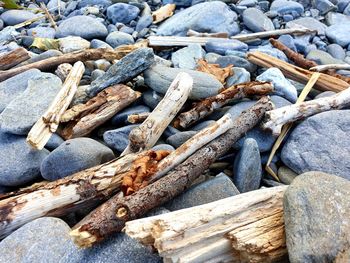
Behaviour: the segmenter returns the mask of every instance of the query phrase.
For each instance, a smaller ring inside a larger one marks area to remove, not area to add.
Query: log
[[[313,72],[296,66],[283,61],[278,59],[274,57],[258,51],[256,51],[247,53],[247,59],[251,62],[262,67],[268,68],[275,67],[280,69],[284,75],[286,77],[304,84],[306,84],[312,76]],[[321,73],[321,74],[314,87],[322,91],[331,91],[338,92],[346,89],[349,85],[348,83],[340,79]]]
[[[61,134],[63,138],[68,139],[79,137],[87,135],[97,127],[101,125],[115,115],[115,114],[129,105],[142,95],[123,84],[118,84],[107,88],[100,92],[93,98],[84,104],[79,104],[66,111],[62,117],[62,121],[71,120],[62,131]]]
[[[127,222],[124,230],[126,234],[146,245],[152,245],[158,252],[165,262],[219,262],[226,257],[227,262],[275,262],[284,258],[287,254],[284,229],[283,210],[283,195],[287,187],[282,186],[278,187],[267,188],[249,192],[206,204],[155,216]]]
[[[271,111],[266,112],[266,116],[263,124],[263,128],[267,129],[272,131],[273,135],[280,135],[283,124],[294,122],[301,119],[311,116],[318,113],[330,110],[339,109],[343,108],[350,105],[350,88],[345,90],[331,96],[308,101],[298,104],[294,104],[276,109]]]
[[[152,13],[153,23],[154,24],[156,24],[163,21],[168,18],[172,16],[174,11],[176,7],[176,5],[174,4],[166,4]]]
[[[209,41],[220,41],[221,39],[226,42],[226,39],[215,37],[192,37],[170,36],[151,36],[147,38],[150,46],[161,47],[161,46],[166,47],[187,46],[190,44],[199,44],[203,47]],[[229,38],[234,39],[244,42],[256,39],[282,35],[285,34],[307,34],[315,32],[315,31],[305,28],[292,28],[290,29],[284,29],[268,31],[248,34],[241,35],[237,35]]]
[[[50,182],[39,183],[21,190],[2,195],[0,199],[0,238],[3,238],[21,226],[37,218],[45,216],[61,216],[66,214],[94,201],[104,200],[116,192],[120,190],[124,174],[130,170],[134,161],[147,155],[151,154],[151,152],[143,152],[138,154],[131,154],[95,167],[87,169],[56,181]]]
[[[114,50],[103,48],[97,49],[87,49],[61,55],[60,56],[52,57],[46,59],[22,66],[5,71],[0,71],[0,81],[3,81],[11,77],[31,69],[36,68],[42,71],[47,71],[55,69],[59,65],[64,63],[68,63],[72,64],[78,61],[82,61],[82,62],[90,60],[106,59],[107,60],[112,61],[116,59],[120,59],[123,55],[117,50],[119,49]]]
[[[71,103],[76,92],[80,81],[82,77],[85,70],[84,64],[78,60],[74,65],[64,83],[61,89],[47,110],[34,125],[31,129],[27,137],[27,142],[34,148],[39,150],[43,149],[46,144],[49,140],[52,134],[56,132],[62,116]]]
[[[121,155],[138,152],[139,151],[149,149],[154,146],[162,134],[187,100],[192,89],[193,81],[192,77],[186,73],[179,73],[171,84],[162,100],[158,104],[156,107],[141,125],[133,129],[129,135],[129,143],[127,147]]]
[[[321,72],[331,70],[350,70],[350,65],[348,64],[327,64],[325,65],[320,65],[314,66],[309,69],[310,71],[314,71]]]
[[[127,117],[127,121],[130,123],[134,124],[137,123],[141,123],[145,121],[150,114],[149,112],[143,112],[145,113],[133,114],[132,114]]]
[[[175,120],[174,125],[177,128],[187,128],[212,113],[216,109],[220,108],[225,105],[232,102],[240,100],[244,98],[255,96],[261,96],[269,94],[273,91],[273,87],[271,83],[267,82],[262,82],[254,81],[252,82],[242,83],[230,87],[223,91],[217,95],[209,97],[198,103],[190,110],[186,112],[181,113]]]
[[[171,172],[157,181],[143,188],[131,195],[121,198],[116,195],[94,210],[75,226],[70,234],[77,245],[83,247],[89,247],[115,232],[121,231],[126,222],[140,217],[152,209],[161,205],[183,192],[186,188],[190,187],[191,183],[196,179],[219,157],[229,150],[234,142],[238,140],[241,136],[258,123],[266,111],[272,108],[272,104],[268,98],[264,97],[252,107],[246,111],[242,112],[235,122],[234,129],[231,129],[199,150]]]
[[[11,68],[15,66],[24,61],[28,60],[30,57],[27,50],[25,48],[21,47],[19,47],[5,54],[0,57],[0,70],[6,70]]]

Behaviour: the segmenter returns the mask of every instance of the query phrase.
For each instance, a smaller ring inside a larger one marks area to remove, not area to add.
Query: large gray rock
[[[350,180],[350,168],[349,164],[350,156],[350,110],[332,110],[334,111],[325,112],[315,115],[306,119],[293,130],[283,148],[282,147],[281,157],[284,164],[299,174],[309,171],[321,171],[337,175]]]
[[[62,84],[61,80],[57,76],[50,73],[43,73],[38,76],[34,77],[29,80],[27,89],[14,100],[11,101],[0,115],[1,121],[1,128],[3,131],[15,134],[24,135],[28,133],[31,128],[35,123],[47,109],[61,88]]]
[[[236,34],[240,31],[237,23],[236,22],[237,16],[235,12],[231,11],[225,3],[217,1],[201,3],[185,9],[182,11],[177,13],[160,25],[157,32],[158,35],[164,35],[171,36],[175,35],[180,36],[185,36],[190,28],[191,29],[200,32],[212,33],[221,32],[226,32],[231,36]]]
[[[2,112],[9,103],[19,95],[27,88],[28,80],[32,78],[34,78],[41,75],[41,72],[37,69],[32,69],[27,71],[26,71],[8,79],[0,83],[0,112]]]
[[[112,150],[100,143],[92,139],[83,137],[81,138],[76,138],[68,140],[51,152],[42,162],[40,171],[43,177],[47,180],[52,181],[57,180],[80,171],[106,162],[114,158],[114,155]]]
[[[1,255],[0,262],[13,263],[28,263],[32,262],[41,263],[52,263],[59,262],[68,251],[78,251],[70,236],[69,237],[70,227],[65,222],[58,218],[48,217],[43,217],[26,224],[1,241],[0,246],[0,253]]]
[[[286,190],[283,201],[286,239],[290,262],[292,263],[335,262],[350,262],[350,200],[349,196],[350,188],[350,182],[336,176],[319,172],[309,172],[298,176]]]
[[[24,10],[9,10],[1,14],[0,18],[3,20],[6,25],[11,26],[16,25],[23,22],[37,17],[37,15],[31,12]]]
[[[350,22],[346,22],[348,23],[335,24],[330,26],[326,29],[326,35],[331,42],[334,43],[338,44],[343,47],[345,47],[349,45],[350,43]]]
[[[70,36],[77,36],[81,37],[85,39],[102,38],[106,37],[108,33],[107,29],[101,22],[94,18],[88,16],[80,15],[78,16],[74,16],[62,21],[59,25],[56,33],[56,37],[59,38]]]
[[[192,99],[201,99],[218,94],[219,90],[223,88],[223,86],[216,78],[211,75],[206,73],[193,70],[173,68],[171,68],[159,65],[155,65],[149,69],[144,72],[144,80],[146,85],[147,85],[155,91],[160,93],[165,94],[171,83],[180,72],[185,72],[189,74],[193,79],[193,87],[191,92],[189,96]]]
[[[286,23],[286,28],[294,28],[300,26],[302,26],[308,28],[312,30],[317,30],[318,35],[325,35],[325,31],[327,27],[326,25],[319,21],[314,18],[310,17],[303,17]]]
[[[110,67],[105,74],[99,77],[91,83],[86,92],[89,97],[92,97],[102,90],[110,86],[125,82],[130,80],[137,76],[149,67],[154,61],[154,54],[152,49],[148,48],[139,48],[124,57],[115,64]]]
[[[25,137],[0,132],[0,185],[11,186],[18,186],[26,184],[36,179],[40,178],[40,164],[49,153],[46,149],[39,151],[32,148],[26,141]]]
[[[345,63],[341,60],[337,59],[333,57],[328,53],[324,51],[320,50],[313,50],[309,52],[306,58],[315,62],[320,65],[333,64],[340,64]]]
[[[256,8],[248,8],[243,12],[242,16],[244,24],[246,27],[254,32],[258,32],[274,30],[275,28],[271,20],[260,10]]]

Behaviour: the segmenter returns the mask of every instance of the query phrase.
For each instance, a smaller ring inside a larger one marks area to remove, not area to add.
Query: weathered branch
[[[0,70],[6,70],[11,68],[24,61],[28,60],[30,57],[27,50],[25,48],[21,47],[19,47],[5,54],[0,57]]]
[[[187,36],[192,37],[210,37],[223,38],[227,38],[229,37],[228,33],[224,32],[214,33],[205,33],[194,31],[196,30],[189,29],[187,33]]]
[[[127,121],[130,123],[134,124],[137,123],[141,123],[145,121],[148,117],[150,114],[150,112],[143,112],[145,113],[133,114],[132,114],[127,117]]]
[[[283,61],[278,59],[274,57],[258,51],[250,52],[247,55],[248,60],[253,63],[262,67],[269,68],[274,67],[278,68],[283,72],[284,76],[293,80],[306,84],[311,77],[313,72],[296,66]],[[325,91],[329,90],[331,91],[338,92],[346,89],[349,85],[348,83],[342,80],[329,75],[323,74],[321,72],[321,75],[317,81],[315,87],[320,90]]]
[[[318,65],[310,68],[310,71],[314,71],[321,72],[331,70],[350,70],[350,65],[348,64],[328,64],[324,65]]]
[[[99,126],[115,115],[115,114],[129,105],[142,95],[138,92],[136,92],[127,86],[122,84],[119,84],[105,89],[99,93],[94,98],[90,99],[87,103],[74,106],[65,113],[62,118],[62,121],[72,120],[63,130],[61,134],[65,139],[80,137],[88,134],[97,127]]]
[[[283,194],[287,187],[281,186],[253,191],[206,204],[176,211],[160,215],[127,222],[124,231],[131,237],[136,239],[145,245],[151,245],[156,248],[158,252],[165,262],[222,262],[220,258],[226,258],[228,262],[276,262],[287,255],[284,230],[283,209]]]
[[[149,149],[154,146],[166,128],[170,123],[184,104],[186,101],[192,89],[193,81],[192,77],[186,73],[179,73],[171,84],[162,100],[158,104],[156,107],[141,125],[133,129],[129,135],[129,144],[122,154],[123,155],[133,152]]]
[[[296,121],[313,115],[322,112],[335,109],[340,109],[350,105],[350,88],[347,89],[336,94],[331,96],[308,101],[283,107],[270,111],[266,112],[266,119],[263,125],[264,128],[271,130],[274,135],[279,135],[284,124]]]
[[[83,62],[78,61],[74,65],[64,83],[61,89],[47,110],[34,125],[31,129],[27,137],[27,142],[35,148],[40,150],[44,148],[45,144],[47,143],[51,136],[57,129],[60,122],[61,117],[66,110],[69,106],[77,90],[80,81],[83,75],[85,68]]]
[[[177,128],[181,127],[186,128],[192,125],[198,121],[204,118],[210,114],[216,109],[220,108],[228,103],[236,101],[246,97],[259,96],[267,95],[273,91],[273,87],[271,83],[267,82],[262,82],[254,81],[252,82],[242,83],[233,86],[223,91],[217,95],[208,98],[196,104],[194,108],[186,112],[181,113],[175,120],[174,125]]]
[[[152,209],[170,200],[184,191],[197,178],[220,156],[221,156],[230,149],[232,144],[240,138],[243,134],[256,125],[263,116],[266,110],[272,109],[272,104],[269,99],[265,97],[248,110],[241,113],[235,121],[234,129],[231,129],[199,150],[171,172],[157,181],[143,188],[131,195],[121,198],[114,196],[92,212],[81,221],[74,229],[71,234],[76,244],[83,247],[88,247],[103,239],[111,233],[121,231],[126,222],[140,217]]]
[[[157,10],[152,13],[153,21],[154,24],[158,23],[172,16],[174,11],[176,7],[176,5],[174,4],[166,4]]]

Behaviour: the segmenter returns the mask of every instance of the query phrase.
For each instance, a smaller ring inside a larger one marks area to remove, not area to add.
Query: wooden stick
[[[283,195],[287,187],[281,186],[253,191],[206,204],[176,211],[160,215],[127,222],[124,231],[131,237],[136,239],[145,245],[152,245],[163,258],[164,262],[223,262],[218,259],[226,255],[228,262],[276,262],[287,255],[284,230],[283,209]]]
[[[263,125],[263,128],[271,130],[274,135],[279,135],[284,124],[293,122],[313,115],[322,112],[335,109],[340,109],[345,107],[350,104],[350,88],[349,88],[332,96],[321,98],[287,106],[283,107],[270,111],[266,113],[266,118]]]
[[[285,77],[292,79],[301,83],[306,84],[311,77],[313,72],[293,65],[278,59],[274,57],[258,51],[256,51],[247,53],[247,59],[251,62],[257,65],[267,68],[276,67],[280,69],[283,73]],[[349,85],[348,83],[340,79],[321,73],[320,77],[316,83],[315,87],[320,90],[325,91],[329,90],[331,91],[338,92],[346,89]]]
[[[143,112],[145,113],[133,114],[132,114],[127,117],[127,121],[130,123],[134,124],[137,123],[141,123],[145,121],[148,117],[150,114],[150,112]]]
[[[261,96],[266,95],[272,92],[273,90],[272,84],[268,82],[264,82],[252,81],[254,82],[241,83],[228,88],[217,95],[208,98],[196,104],[194,108],[186,112],[181,113],[175,120],[174,125],[177,128],[187,128],[212,113],[216,109],[220,108],[225,105],[231,102],[240,100],[243,98],[255,96]]]
[[[14,28],[17,29],[18,29],[31,24],[42,19],[45,19],[46,17],[46,15],[42,15],[44,16],[39,16],[25,21],[21,23],[14,25]]]
[[[229,37],[228,33],[224,32],[216,33],[203,33],[195,31],[196,30],[189,29],[187,33],[187,36],[192,37],[207,37],[224,38],[229,38]]]
[[[178,74],[171,84],[162,100],[158,104],[156,107],[141,125],[133,129],[129,135],[129,143],[127,147],[121,155],[122,156],[129,153],[149,149],[154,146],[164,131],[185,103],[192,89],[193,83],[192,77],[188,74],[183,72]]]
[[[59,180],[52,182],[39,183],[21,190],[3,195],[0,201],[0,217],[1,221],[0,230],[0,238],[3,238],[19,227],[37,218],[44,216],[60,216],[64,215],[96,200],[104,200],[120,189],[121,184],[125,173],[130,171],[133,162],[139,158],[150,154],[153,151],[136,154],[132,154],[86,170],[77,173]]]
[[[103,239],[114,232],[121,231],[127,221],[141,217],[150,210],[170,200],[181,193],[216,160],[231,148],[232,143],[236,141],[246,132],[257,124],[264,114],[265,111],[273,107],[269,99],[265,97],[248,110],[241,113],[239,117],[235,120],[235,127],[211,142],[199,150],[171,172],[159,180],[143,188],[131,195],[121,198],[114,196],[87,216],[75,227],[71,233],[75,243],[82,247],[88,247]]]
[[[348,64],[329,64],[325,65],[318,65],[310,68],[310,71],[314,71],[321,72],[331,70],[350,70],[350,65]]]
[[[0,81],[3,81],[11,77],[26,71],[30,69],[36,68],[42,71],[48,71],[54,69],[59,65],[65,63],[74,63],[78,61],[82,61],[104,59],[112,61],[116,59],[120,59],[122,55],[118,50],[114,50],[103,48],[97,49],[87,49],[65,54],[55,57],[51,57],[46,59],[22,66],[5,71],[0,71]]]
[[[142,95],[140,94],[142,93],[136,92],[127,86],[122,84],[119,84],[105,89],[96,95],[98,96],[91,99],[85,104],[78,104],[65,113],[62,119],[66,121],[68,119],[73,119],[63,130],[61,134],[65,139],[80,137],[88,134],[97,127],[104,123],[118,112],[129,105]]]
[[[163,21],[168,18],[172,16],[174,11],[176,7],[176,5],[174,4],[166,4],[157,10],[152,13],[153,21],[154,24],[156,24]]]
[[[24,61],[28,60],[30,57],[27,50],[25,48],[21,47],[19,47],[1,56],[0,57],[0,70],[6,70],[11,68]]]
[[[31,129],[28,135],[27,141],[30,145],[39,150],[43,149],[45,145],[48,141],[53,133],[57,130],[61,117],[66,110],[69,106],[77,90],[80,81],[82,77],[85,70],[84,64],[78,60],[74,65],[64,83],[61,89],[47,110],[34,125]]]
[[[40,6],[43,11],[45,14],[45,15],[49,21],[52,27],[57,31],[58,28],[53,18],[47,8],[45,4],[46,3],[41,2],[43,3],[40,3]],[[59,1],[58,2],[59,4]]]

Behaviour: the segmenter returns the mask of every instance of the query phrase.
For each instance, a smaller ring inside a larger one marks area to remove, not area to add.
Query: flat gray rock
[[[281,151],[281,158],[284,164],[299,174],[309,171],[320,171],[337,175],[350,180],[350,167],[349,163],[350,157],[350,110],[334,110],[313,115],[302,122],[293,130]]]
[[[39,178],[40,178],[40,164],[49,153],[46,149],[39,151],[32,148],[26,141],[26,137],[19,136],[0,132],[0,179],[0,185],[9,186],[20,186],[31,182]]]
[[[191,92],[188,98],[199,100],[197,99],[201,99],[218,94],[219,90],[223,88],[223,86],[216,78],[211,75],[206,73],[193,70],[173,68],[171,68],[159,65],[155,65],[149,69],[144,72],[144,76],[145,84],[155,91],[160,93],[165,94],[170,85],[177,75],[181,72],[185,72],[189,74],[193,79],[193,87]]]
[[[291,22],[286,23],[286,28],[294,28],[300,26],[302,26],[308,28],[312,30],[317,30],[318,35],[325,35],[325,31],[327,27],[328,26],[319,21],[314,18],[310,17],[303,17],[298,19],[290,21]]]
[[[349,196],[350,188],[350,182],[339,177],[321,172],[309,172],[298,176],[286,190],[283,201],[286,239],[290,262],[293,263],[301,262],[305,263],[332,262],[350,262],[350,200]]]
[[[34,77],[29,80],[27,89],[14,100],[11,101],[0,115],[1,121],[1,129],[6,132],[21,135],[26,135],[34,124],[47,109],[61,88],[62,82],[56,75],[49,73],[43,73],[38,76]]]
[[[210,2],[207,2],[194,5],[179,12],[174,15],[161,24],[158,29],[157,34],[167,36],[186,36],[188,30],[191,29],[200,32],[212,33],[223,32],[227,33],[231,36],[236,34],[240,31],[237,22],[237,14],[231,10],[225,3],[218,1],[214,1]]]
[[[2,112],[9,103],[19,95],[26,89],[28,84],[28,80],[37,76],[40,76],[42,73],[37,69],[32,69],[27,71],[26,71],[8,79],[0,83],[0,112]]]
[[[244,24],[246,27],[254,32],[258,32],[274,30],[275,28],[271,20],[260,10],[256,8],[248,8],[243,12],[242,16]]]

